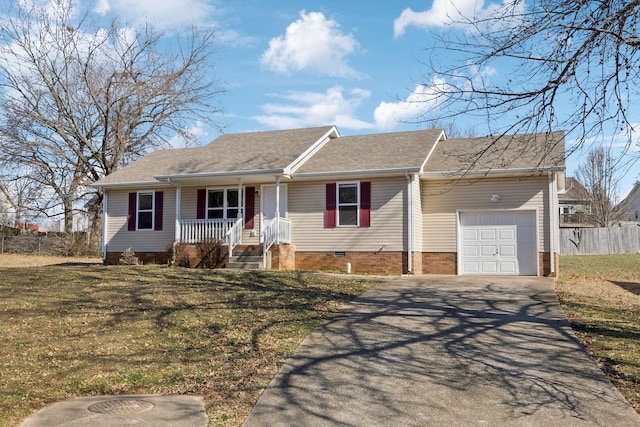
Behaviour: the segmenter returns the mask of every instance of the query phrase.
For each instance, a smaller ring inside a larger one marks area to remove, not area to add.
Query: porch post
[[[280,209],[279,211],[280,203],[280,176],[276,176],[276,206],[275,210],[276,232],[276,239],[275,243],[280,244],[279,222],[280,216]]]
[[[177,184],[176,189],[175,215],[175,224],[174,241],[179,242],[181,238],[181,186]]]
[[[242,193],[242,180],[240,177],[238,180],[238,198],[239,198],[238,202],[239,208],[237,216],[237,218],[242,218],[244,217],[245,205],[245,198],[243,194]]]
[[[102,224],[102,249],[103,261],[106,266],[107,256],[107,241],[108,219],[108,193],[101,188],[100,189],[103,193],[103,204],[102,208],[103,210],[102,215],[103,213]]]

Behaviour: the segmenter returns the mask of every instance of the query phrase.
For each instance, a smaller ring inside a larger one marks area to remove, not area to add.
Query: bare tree
[[[459,12],[450,14],[451,25],[464,30],[436,36],[436,42],[427,49],[431,60],[425,62],[431,83],[426,82],[436,94],[439,111],[427,113],[421,120],[449,120],[463,114],[467,117],[475,116],[486,123],[490,134],[498,137],[510,133],[548,132],[559,128],[579,142],[570,149],[577,149],[584,143],[602,140],[606,137],[624,140],[627,149],[638,143],[630,110],[638,95],[640,79],[640,27],[640,2],[636,0],[584,0],[542,0],[531,3],[519,0],[505,1],[472,17],[465,17]]]
[[[0,22],[0,85],[4,90],[0,119],[1,156],[7,161],[23,165],[32,170],[34,181],[53,190],[65,219],[65,231],[70,232],[78,200],[84,197],[92,200],[91,206],[96,217],[100,214],[102,196],[87,186],[151,150],[166,145],[169,139],[178,134],[188,140],[195,137],[188,131],[196,120],[215,126],[212,119],[220,109],[213,104],[222,90],[212,76],[210,60],[214,41],[214,32],[191,30],[178,37],[180,44],[163,49],[163,34],[155,32],[150,26],[138,29],[121,26],[115,21],[106,27],[90,21],[86,15],[78,15],[74,0],[52,0],[46,8],[35,2],[14,2]]]
[[[625,211],[624,207],[617,204],[619,180],[616,173],[618,169],[616,160],[611,156],[610,152],[601,147],[596,147],[589,152],[585,161],[578,166],[576,176],[583,185],[586,193],[582,197],[589,203],[589,210],[586,216],[586,221],[591,224],[598,227],[609,227],[624,217]]]

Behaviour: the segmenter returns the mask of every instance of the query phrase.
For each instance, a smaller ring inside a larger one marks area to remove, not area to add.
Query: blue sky
[[[224,114],[215,118],[227,133],[336,124],[343,135],[411,130],[425,128],[415,120],[437,105],[429,97],[429,85],[438,82],[437,77],[423,74],[428,70],[419,61],[427,59],[424,50],[434,32],[460,30],[450,25],[451,0],[408,0],[375,2],[360,0],[336,1],[210,0],[75,0],[81,7],[89,7],[95,17],[116,17],[134,27],[148,19],[159,29],[171,33],[182,26],[194,24],[216,30],[218,43],[216,56],[212,60],[215,75],[227,91],[220,99]],[[456,10],[468,15],[482,14],[496,7],[498,2],[479,0],[455,0]],[[220,134],[195,122],[193,129],[205,144]],[[474,125],[479,135],[486,131],[482,124],[469,122],[462,114],[455,125],[462,130]],[[636,169],[625,177],[621,190],[625,193],[639,177]],[[568,160],[568,173],[572,174],[581,157],[577,156]],[[499,69],[490,78],[501,78]]]

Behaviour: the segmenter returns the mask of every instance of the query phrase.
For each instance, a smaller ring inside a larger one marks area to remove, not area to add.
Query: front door
[[[262,196],[261,204],[262,208],[261,217],[262,225],[265,221],[275,219],[276,209],[276,185],[264,185],[261,192]],[[287,218],[287,184],[280,184],[280,217]]]

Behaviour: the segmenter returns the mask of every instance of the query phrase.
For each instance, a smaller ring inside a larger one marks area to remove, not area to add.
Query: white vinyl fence
[[[610,254],[633,254],[640,253],[640,226],[628,226],[624,227],[598,228],[560,228],[560,255],[587,255]]]

